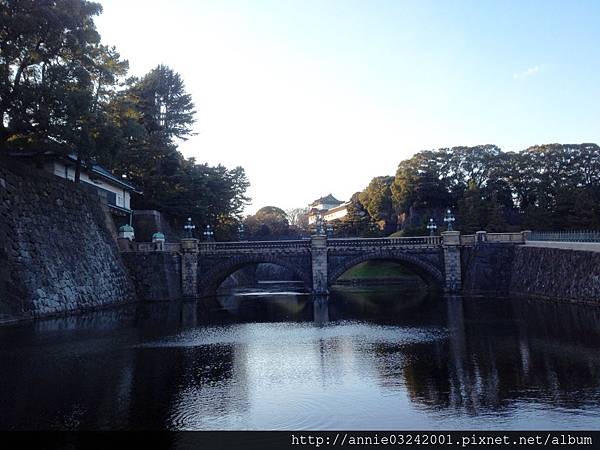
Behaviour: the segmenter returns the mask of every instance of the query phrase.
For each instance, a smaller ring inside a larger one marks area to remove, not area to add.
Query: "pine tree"
[[[479,188],[474,180],[470,180],[467,189],[464,194],[463,198],[459,202],[459,215],[461,231],[466,234],[472,234],[483,229],[486,222],[486,207]]]
[[[504,210],[498,201],[496,195],[493,195],[489,202],[487,210],[487,222],[485,230],[489,232],[504,232],[508,231],[508,226],[505,219],[504,214]]]

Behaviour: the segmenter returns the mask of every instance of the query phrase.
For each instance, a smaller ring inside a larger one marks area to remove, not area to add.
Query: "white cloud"
[[[526,70],[522,72],[513,74],[513,78],[515,79],[519,79],[528,77],[532,76],[536,74],[540,71],[540,67],[537,65],[532,67],[531,67]]]

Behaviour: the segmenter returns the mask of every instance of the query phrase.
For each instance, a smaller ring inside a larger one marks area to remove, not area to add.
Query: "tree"
[[[600,147],[593,143],[577,144],[550,144],[535,146],[515,153],[504,153],[495,145],[464,146],[419,152],[399,164],[391,187],[392,209],[398,216],[398,227],[406,234],[424,233],[424,222],[433,216],[440,224],[444,209],[458,207],[459,229],[467,233],[479,230],[502,231],[521,227],[536,230],[587,228],[600,227],[600,154]],[[381,224],[389,208],[385,181],[388,177],[375,177],[361,194],[361,199],[371,217]]]
[[[194,116],[195,112],[194,105],[190,94],[185,91],[185,87],[181,76],[165,65],[159,65],[139,80],[131,80],[132,86],[129,93],[138,99],[138,109],[141,114],[143,124],[151,136],[158,136],[157,142],[163,141],[163,144],[171,144],[176,139],[185,140],[193,135],[192,127],[195,122]]]
[[[487,202],[487,211],[486,224],[484,229],[489,232],[508,232],[508,225],[505,219],[503,206],[499,202],[495,194]]]
[[[116,134],[106,116],[105,108],[118,78],[127,71],[127,61],[121,61],[116,49],[102,46],[92,18],[103,10],[99,4],[81,0],[33,1],[5,0],[0,3],[0,149],[4,150],[36,152],[75,153],[78,157],[76,176],[77,181],[81,159],[91,159],[104,150],[104,145]]]
[[[347,208],[347,214],[342,218],[331,223],[334,230],[334,235],[341,237],[373,237],[382,235],[378,225],[372,218],[365,207],[360,200],[361,193],[358,192],[352,195]]]
[[[417,153],[411,158],[400,163],[397,170],[392,187],[392,196],[394,203],[394,208],[398,215],[398,223],[401,228],[411,234],[423,232],[423,224],[431,217],[441,217],[451,202],[447,180],[447,176],[444,171],[447,166],[448,154],[443,148],[437,151],[425,151]]]
[[[309,209],[305,207],[303,208],[295,208],[287,210],[286,213],[289,220],[290,226],[297,230],[300,233],[304,232],[308,232],[309,228],[308,217]]]
[[[397,216],[394,209],[391,187],[394,181],[394,177],[388,176],[382,176],[373,178],[367,187],[360,193],[359,198],[360,202],[366,209],[373,220],[379,224],[381,230],[387,234],[396,230],[397,222]]]
[[[465,193],[463,198],[459,202],[458,216],[460,223],[461,231],[467,234],[472,234],[477,231],[485,229],[486,221],[486,206],[479,187],[474,180],[471,180]]]
[[[287,214],[280,208],[272,206],[267,206],[260,209],[253,215],[248,216],[244,221],[246,232],[250,239],[263,240],[275,240],[289,237],[289,233],[290,229]]]
[[[126,89],[116,94],[109,106],[112,119],[120,128],[124,146],[111,153],[103,162],[118,174],[126,175],[131,182],[143,190],[144,195],[133,199],[133,207],[143,209],[157,209],[166,213],[175,226],[181,226],[186,217],[192,217],[197,224],[203,227],[210,224],[216,228],[217,237],[225,239],[233,238],[240,220],[243,209],[249,200],[245,193],[249,185],[243,168],[239,167],[229,170],[222,166],[211,167],[206,164],[198,164],[193,158],[185,159],[177,147],[177,141],[193,135],[194,107],[190,95],[186,92],[181,76],[166,66],[160,65],[140,79],[133,78],[128,80]]]
[[[472,147],[454,147],[446,151],[447,155],[447,162],[446,171],[451,184],[456,188],[462,186],[466,188],[471,181],[480,189],[486,185],[488,181],[496,176],[498,168],[498,159],[502,153],[501,149],[494,145],[486,144],[488,145],[479,145]]]

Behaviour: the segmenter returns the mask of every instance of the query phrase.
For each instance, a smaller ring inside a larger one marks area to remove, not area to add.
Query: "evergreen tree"
[[[100,4],[81,0],[31,1],[5,0],[0,3],[0,150],[11,151],[74,153],[78,156],[76,176],[77,181],[81,159],[97,158],[119,134],[107,118],[106,106],[119,78],[127,71],[127,62],[121,61],[116,49],[100,45],[100,39],[92,18],[101,12]]]
[[[359,198],[360,202],[366,209],[372,219],[379,224],[380,229],[386,234],[393,232],[397,226],[397,215],[394,209],[392,195],[391,187],[394,181],[394,177],[387,176],[385,177],[377,177],[373,178],[365,190],[360,193]]]
[[[508,232],[508,225],[506,222],[504,215],[504,209],[502,205],[498,202],[496,195],[493,195],[491,199],[488,201],[487,212],[487,218],[485,227],[485,231],[492,232]]]
[[[472,234],[478,231],[485,229],[487,211],[486,210],[486,206],[480,190],[474,180],[468,182],[468,187],[462,199],[460,200],[458,213],[461,233]]]
[[[381,235],[380,229],[368,212],[365,206],[361,203],[360,198],[361,193],[357,192],[351,197],[347,209],[347,213],[344,217],[332,224],[334,228],[334,235],[338,237],[373,237]]]

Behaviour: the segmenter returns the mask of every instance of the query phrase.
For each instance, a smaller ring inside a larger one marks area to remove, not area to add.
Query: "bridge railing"
[[[519,232],[514,232],[510,233],[487,233],[487,242],[511,243],[524,243],[524,237],[523,233]]]
[[[199,252],[230,251],[258,250],[263,249],[295,250],[306,249],[310,247],[310,240],[287,240],[283,241],[250,241],[228,242],[199,242]]]
[[[177,252],[181,250],[181,243],[162,243],[162,247],[159,243],[145,242],[131,242],[128,251],[139,252],[152,252],[156,251]]]
[[[460,241],[461,245],[474,245],[476,242],[476,236],[474,235],[461,235],[460,237]]]
[[[528,240],[535,241],[548,241],[571,242],[600,242],[600,231],[570,231],[548,232],[542,232],[534,231],[529,234]]]
[[[436,246],[441,245],[442,241],[441,236],[423,236],[421,237],[404,237],[382,238],[335,238],[327,240],[328,246],[339,247],[354,247],[358,246],[371,247],[395,245],[402,246],[416,246],[420,245],[431,246]]]
[[[478,242],[499,243],[511,243],[520,244],[525,242],[525,234],[522,232],[498,233],[488,233],[481,232],[471,235],[460,235],[460,241],[461,245],[474,245]]]

